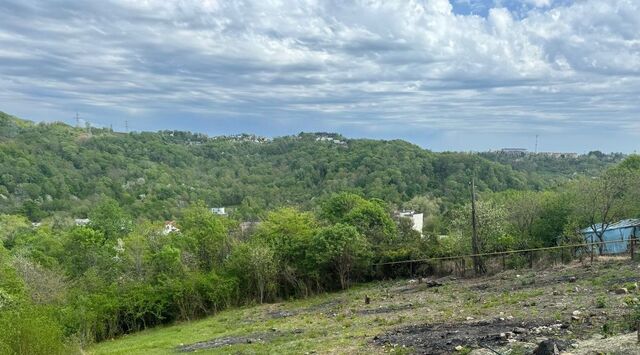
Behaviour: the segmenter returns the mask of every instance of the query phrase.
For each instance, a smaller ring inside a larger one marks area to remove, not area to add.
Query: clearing
[[[640,278],[640,267],[626,259],[609,258],[592,264],[573,263],[542,270],[520,269],[480,278],[464,279],[449,277],[438,279],[442,286],[416,280],[399,280],[358,285],[347,291],[322,295],[302,300],[231,309],[202,320],[153,329],[96,344],[85,351],[91,354],[151,354],[200,353],[241,354],[274,353],[281,354],[354,353],[493,354],[488,348],[502,354],[528,354],[544,339],[557,339],[560,350],[568,354],[640,354],[640,347],[636,345],[635,333],[631,334],[628,318],[631,304],[638,302],[639,291],[636,283]],[[364,304],[365,295],[371,298],[370,304]]]

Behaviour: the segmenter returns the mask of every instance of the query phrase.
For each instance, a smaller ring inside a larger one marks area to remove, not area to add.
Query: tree
[[[228,268],[233,276],[237,277],[240,281],[242,287],[246,294],[255,294],[257,299],[261,304],[276,289],[277,277],[277,262],[274,251],[268,246],[262,243],[241,243],[234,248],[227,263]]]
[[[98,268],[105,271],[110,271],[110,262],[109,247],[104,244],[105,238],[102,232],[85,227],[76,227],[68,231],[65,237],[65,252],[64,263],[70,276],[76,277],[81,275],[91,268]]]
[[[259,226],[254,237],[255,240],[267,244],[274,252],[278,265],[280,284],[285,296],[289,295],[292,287],[294,292],[307,294],[311,285],[311,281],[315,276],[316,270],[310,269],[305,262],[312,236],[316,233],[318,225],[316,219],[311,213],[298,211],[292,208],[283,208],[269,213],[267,217]]]
[[[16,238],[18,234],[24,233],[28,231],[30,227],[30,223],[25,217],[14,215],[6,215],[2,214],[4,215],[0,215],[0,244],[4,244],[5,247],[10,248],[12,247],[14,243]]]
[[[369,245],[367,241],[358,231],[355,227],[339,223],[333,226],[323,228],[313,237],[311,249],[311,256],[314,260],[315,264],[322,268],[334,271],[337,275],[342,289],[346,289],[350,282],[353,271],[359,267],[365,266],[370,259]]]
[[[388,244],[397,234],[397,229],[388,212],[379,204],[372,202],[367,202],[352,209],[344,218],[343,222],[352,225],[374,245]]]
[[[130,219],[115,200],[109,198],[105,198],[89,213],[90,227],[95,230],[102,232],[105,238],[105,241],[115,241],[116,239],[125,235],[131,230],[131,221]]]
[[[224,259],[227,246],[227,229],[221,217],[209,211],[201,201],[186,210],[178,222],[179,227],[184,237],[189,241],[188,249],[197,256],[199,267],[205,271],[211,271],[215,265],[221,265]]]
[[[347,214],[355,208],[364,204],[368,201],[358,195],[351,193],[345,193],[334,194],[321,205],[321,217],[327,220],[331,223],[336,223],[343,220]]]
[[[597,244],[601,255],[607,247],[604,243],[604,235],[610,225],[626,217],[629,210],[630,205],[627,200],[632,182],[632,175],[630,171],[626,169],[611,169],[604,173],[601,177],[589,180],[583,179],[575,185],[575,207],[574,212],[577,217],[577,220],[587,224],[589,228],[597,238],[601,244]]]
[[[380,200],[367,200],[357,195],[349,193],[343,193],[334,195],[322,204],[322,216],[332,223],[338,222],[354,226],[362,235],[366,237],[373,246],[378,246],[389,243],[397,234],[397,229],[388,211],[385,209],[384,202]]]
[[[476,201],[477,228],[479,248],[480,252],[489,252],[509,250],[514,246],[511,238],[508,233],[508,225],[506,217],[507,212],[504,207],[491,200]],[[454,212],[450,228],[450,232],[455,236],[465,240],[465,244],[471,244],[469,242],[472,232],[472,228],[470,219],[471,211],[471,206],[468,204],[462,208]]]

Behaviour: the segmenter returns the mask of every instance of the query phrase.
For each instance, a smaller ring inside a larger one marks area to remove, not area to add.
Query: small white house
[[[227,215],[225,208],[225,207],[215,207],[210,209],[212,213],[214,213],[218,215],[225,216]]]
[[[412,223],[412,229],[416,230],[417,231],[422,235],[422,231],[424,222],[423,213],[417,213],[414,211],[401,211],[397,213],[398,217],[403,217],[411,219]]]
[[[86,218],[82,219],[76,218],[74,221],[76,226],[85,226],[89,224],[90,223],[90,219]]]
[[[175,226],[175,221],[166,221],[162,233],[163,235],[167,235],[171,233],[177,232],[181,231]]]

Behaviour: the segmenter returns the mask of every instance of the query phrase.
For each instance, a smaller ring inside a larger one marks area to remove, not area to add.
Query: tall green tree
[[[338,224],[320,229],[318,233],[312,238],[311,251],[310,257],[314,259],[314,264],[321,268],[334,273],[338,277],[341,289],[346,289],[349,285],[354,272],[356,269],[365,267],[370,260],[371,255],[369,244],[365,238],[361,235],[355,227],[339,223]]]
[[[212,213],[201,201],[185,210],[183,216],[179,219],[178,224],[182,234],[187,241],[188,250],[196,256],[200,270],[209,271],[213,270],[214,266],[222,264],[228,250],[227,228],[221,216]]]

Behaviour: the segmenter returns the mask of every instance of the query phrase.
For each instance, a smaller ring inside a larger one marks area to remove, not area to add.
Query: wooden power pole
[[[476,199],[475,188],[475,178],[472,178],[471,185],[471,196],[472,218],[472,248],[474,268],[476,275],[485,274],[485,269],[481,257],[478,255],[480,252],[478,237],[477,228]]]

